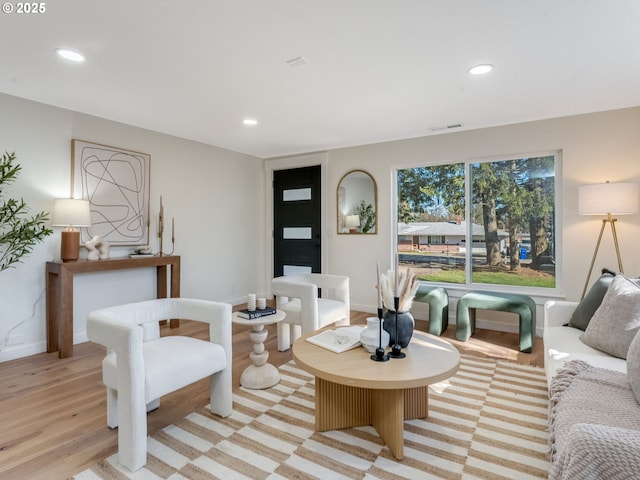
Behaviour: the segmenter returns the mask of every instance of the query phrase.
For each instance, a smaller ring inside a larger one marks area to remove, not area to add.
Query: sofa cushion
[[[613,357],[601,351],[584,344],[579,338],[584,332],[576,328],[565,326],[558,326],[552,327],[546,326],[543,333],[545,353],[545,361],[544,366],[548,383],[549,385],[556,372],[567,362],[573,360],[582,360],[596,367],[604,368],[625,373],[627,372],[627,362],[623,359]]]
[[[599,308],[606,293],[616,274],[606,269],[602,269],[602,274],[591,287],[589,291],[586,295],[580,302],[571,317],[569,325],[584,331],[587,327],[596,310]]]
[[[619,358],[626,359],[629,347],[635,335],[640,328],[640,286],[621,274],[615,276],[603,299],[601,304],[594,314],[581,338],[584,343],[592,347]]]
[[[629,348],[627,358],[627,365],[628,379],[631,385],[634,397],[639,404],[640,402],[640,335],[636,334]]]

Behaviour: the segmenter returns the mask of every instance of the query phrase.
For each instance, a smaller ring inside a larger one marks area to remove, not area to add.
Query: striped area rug
[[[282,379],[277,386],[264,390],[250,390],[239,388],[234,392],[234,414],[222,420],[202,408],[148,439],[148,463],[144,469],[132,475],[122,471],[115,454],[72,478],[77,480],[102,479],[292,479],[524,479],[547,478],[549,466],[547,455],[547,386],[543,369],[501,361],[462,356],[460,370],[454,377],[430,387],[428,418],[405,421],[404,460],[396,461],[372,427],[352,428],[318,433],[314,431],[314,378],[290,362],[280,368]]]

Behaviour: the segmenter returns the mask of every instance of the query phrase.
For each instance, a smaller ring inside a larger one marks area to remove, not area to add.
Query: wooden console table
[[[65,358],[73,355],[73,280],[74,274],[151,267],[156,267],[157,291],[157,298],[167,298],[167,267],[171,266],[170,289],[170,297],[180,297],[180,256],[152,256],[154,257],[120,258],[92,261],[85,260],[64,262],[56,261],[46,263],[46,298],[47,320],[47,352],[59,351],[59,358]],[[170,328],[179,326],[179,319],[170,319]]]

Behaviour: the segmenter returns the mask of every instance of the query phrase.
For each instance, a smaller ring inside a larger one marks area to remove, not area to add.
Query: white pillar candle
[[[399,286],[400,288],[399,281],[399,256],[397,252],[395,255],[395,293],[394,295],[397,299],[399,296]]]
[[[163,219],[164,221],[163,214],[163,208],[162,195],[160,195],[160,205],[158,217],[158,236],[162,235],[164,230]]]
[[[378,261],[376,265],[377,267],[377,294],[378,306],[377,304],[378,309],[382,309],[383,306],[382,301],[382,288],[380,278],[380,269]]]

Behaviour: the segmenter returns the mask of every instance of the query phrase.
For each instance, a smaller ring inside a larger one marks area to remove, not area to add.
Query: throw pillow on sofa
[[[640,327],[640,286],[633,281],[620,274],[615,276],[603,299],[601,304],[594,314],[585,331],[581,336],[581,340],[587,345],[616,357],[626,359],[629,347]]]
[[[640,404],[640,335],[636,334],[629,348],[627,356],[627,376],[632,388],[633,395],[636,401]]]
[[[606,293],[616,274],[607,269],[603,269],[602,274],[591,287],[589,291],[580,302],[571,317],[569,322],[569,326],[585,331],[588,325],[595,312],[601,304]]]

